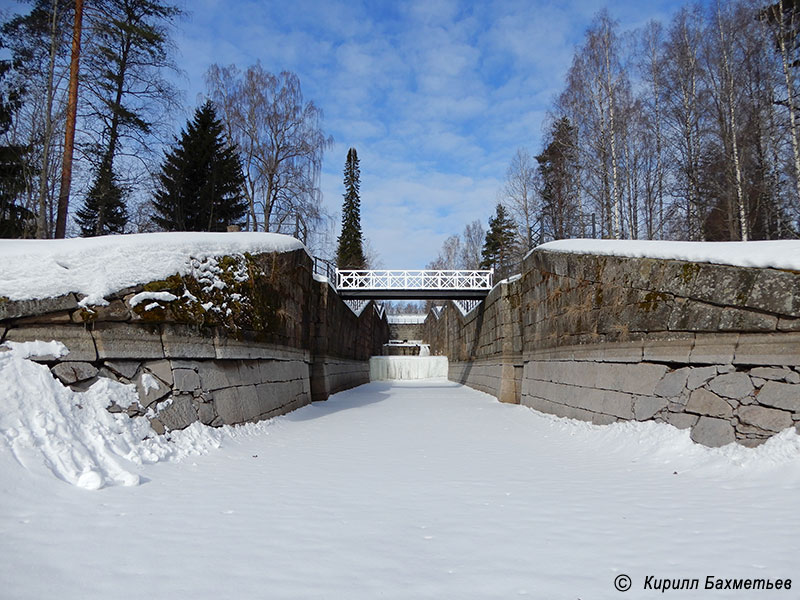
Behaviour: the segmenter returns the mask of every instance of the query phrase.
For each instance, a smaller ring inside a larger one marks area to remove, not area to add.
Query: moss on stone
[[[77,311],[78,316],[83,323],[88,323],[93,322],[97,319],[98,313],[95,311],[88,309],[82,306],[79,311]]]
[[[266,255],[245,255],[215,257],[208,270],[213,274],[212,279],[199,275],[173,276],[146,284],[143,289],[150,292],[168,292],[176,296],[175,300],[168,302],[155,300],[137,305],[132,309],[141,320],[149,322],[174,322],[194,325],[200,327],[222,327],[230,337],[240,337],[244,331],[251,332],[263,342],[280,331],[286,319],[287,312],[283,306],[287,278],[281,276],[282,271],[277,252]],[[145,310],[154,303],[159,306]]]
[[[185,289],[184,282],[181,276],[176,274],[163,279],[147,283],[143,286],[143,290],[147,292],[168,292],[177,295],[181,295]]]
[[[687,284],[694,280],[701,268],[699,264],[695,263],[691,263],[687,262],[682,265],[680,271],[679,277],[684,284]]]
[[[639,309],[645,312],[652,312],[656,310],[661,302],[666,302],[671,298],[668,294],[661,292],[656,292],[652,291],[647,293],[642,301],[638,303]]]
[[[131,310],[138,315],[142,321],[149,322],[161,322],[168,321],[166,308],[157,301],[139,304]],[[149,306],[154,303],[158,304],[158,306],[149,308],[149,310],[144,307]]]

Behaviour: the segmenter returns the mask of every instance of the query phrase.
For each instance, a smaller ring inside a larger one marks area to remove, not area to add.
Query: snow
[[[197,424],[166,437],[145,430],[143,420],[108,413],[104,408],[134,394],[132,387],[105,380],[78,394],[63,387],[43,366],[23,358],[26,354],[57,353],[57,344],[13,345],[0,356],[0,597],[18,600],[58,597],[62,599],[221,598],[475,599],[520,597],[560,599],[620,597],[612,581],[624,572],[641,598],[645,578],[699,578],[701,590],[706,577],[796,578],[800,491],[800,436],[789,429],[753,450],[734,445],[712,450],[692,443],[687,432],[663,424],[628,422],[603,427],[544,415],[442,379],[372,382],[264,423],[214,429]],[[722,589],[702,594],[715,598],[761,597]],[[774,590],[769,597],[795,597]]]
[[[37,340],[36,341],[18,342],[14,342],[10,341],[0,346],[0,350],[12,351],[13,355],[19,359],[25,359],[33,357],[52,357],[55,359],[68,355],[69,350],[63,343],[55,341],[45,342]]]
[[[101,378],[84,393],[74,392],[55,379],[46,366],[25,359],[29,356],[60,356],[66,348],[60,342],[8,342],[3,346],[8,349],[0,354],[0,444],[19,464],[36,474],[53,476],[78,487],[93,489],[115,485],[130,486],[139,484],[138,468],[143,464],[204,453],[219,446],[222,432],[195,425],[184,431],[172,432],[169,438],[155,435],[145,418],[131,418],[123,414],[111,414],[106,409],[113,401],[123,409],[139,399],[134,387]],[[142,385],[147,389],[158,383],[144,375]],[[252,427],[261,431],[262,425]]]
[[[141,382],[144,393],[147,394],[151,390],[158,390],[160,386],[157,379],[149,373],[144,373],[141,377]]]
[[[448,373],[448,360],[446,356],[429,356],[429,348],[426,356],[374,356],[370,358],[370,381],[395,380],[414,380],[434,378],[446,378]]]
[[[511,276],[496,283],[494,287],[495,287],[501,283],[512,283],[517,281],[521,279],[522,275],[520,274],[516,274]]]
[[[5,260],[0,273],[0,295],[13,300],[39,299],[58,296],[72,292],[86,295],[82,305],[105,304],[104,296],[124,288],[165,278],[174,274],[186,274],[192,272],[193,264],[217,256],[267,252],[286,252],[304,248],[301,242],[289,236],[272,233],[195,233],[181,232],[122,235],[60,240],[0,240],[0,255]]]
[[[130,307],[132,308],[145,301],[150,300],[154,300],[166,302],[171,302],[177,299],[178,297],[168,292],[149,292],[145,291],[136,294],[130,298],[129,303]],[[145,308],[148,310],[151,305]],[[159,306],[157,302],[154,306]]]
[[[539,246],[532,251],[540,250],[572,253],[606,255],[625,257],[645,257],[720,264],[736,266],[800,270],[800,241],[796,240],[733,242],[688,242],[674,241],[572,239],[549,242]]]

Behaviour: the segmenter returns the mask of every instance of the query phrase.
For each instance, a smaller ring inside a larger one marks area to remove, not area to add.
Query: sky
[[[211,64],[236,65],[243,70],[258,61],[273,74],[287,69],[299,75],[304,97],[323,109],[323,129],[336,143],[325,152],[321,185],[325,207],[339,227],[343,191],[342,174],[348,147],[356,147],[360,159],[362,229],[383,268],[422,268],[435,258],[446,236],[462,232],[466,224],[477,219],[486,225],[496,206],[510,160],[520,146],[538,154],[549,108],[560,90],[574,53],[594,15],[605,6],[624,30],[642,25],[652,18],[666,21],[683,3],[673,0],[617,0],[610,5],[590,0],[489,0],[475,3],[455,0],[368,1],[350,0],[172,0],[187,12],[175,27],[176,61],[182,72],[177,82],[185,109],[175,117],[176,136],[203,99],[205,73]]]

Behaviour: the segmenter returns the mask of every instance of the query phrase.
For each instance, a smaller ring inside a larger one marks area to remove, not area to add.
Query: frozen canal
[[[711,450],[692,445],[686,433],[652,423],[602,427],[545,417],[524,407],[499,404],[494,398],[443,380],[371,383],[243,432],[227,432],[206,455],[135,467],[142,485],[88,491],[69,485],[48,474],[22,469],[5,444],[0,444],[0,597],[5,599],[170,598],[488,599],[495,598],[585,599],[662,597],[659,590],[643,589],[646,580],[700,578],[700,591],[672,593],[684,598],[796,598],[800,587],[798,552],[800,533],[800,443],[788,434],[755,451],[738,448]],[[751,592],[702,590],[706,577],[794,579],[792,591]],[[631,590],[623,595],[613,585],[623,573],[631,578]]]

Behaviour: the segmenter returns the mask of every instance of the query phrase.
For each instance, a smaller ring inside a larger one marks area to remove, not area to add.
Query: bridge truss
[[[483,299],[492,288],[493,270],[337,270],[336,287],[341,298],[400,299]]]

